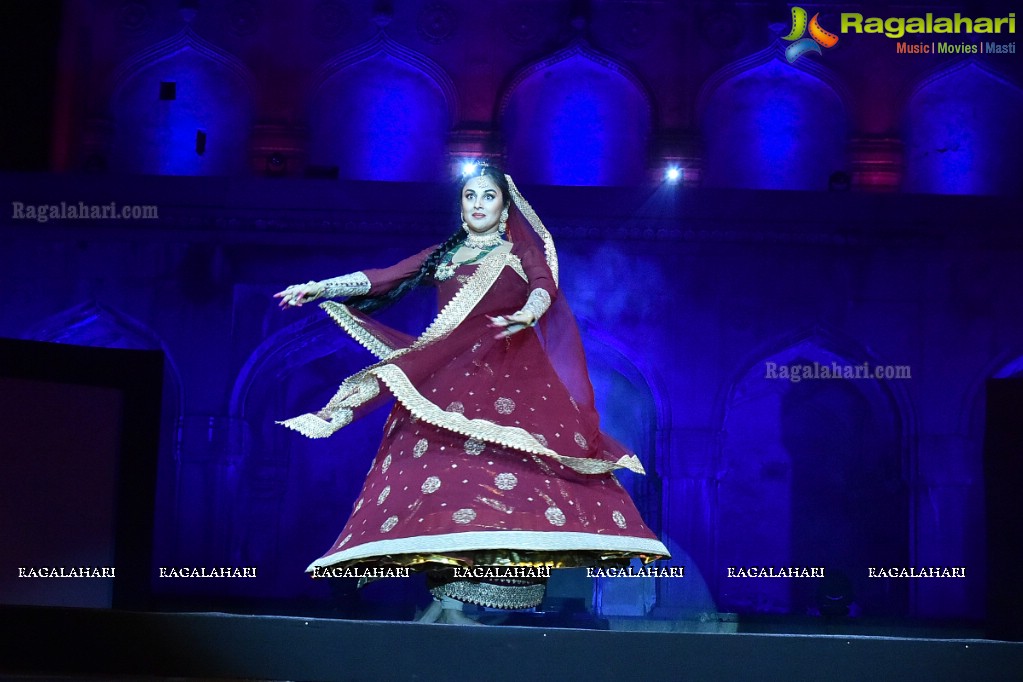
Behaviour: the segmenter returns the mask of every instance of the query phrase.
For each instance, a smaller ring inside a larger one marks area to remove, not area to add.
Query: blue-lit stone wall
[[[1007,199],[664,189],[675,201],[651,201],[645,189],[524,187],[559,242],[564,288],[579,318],[607,428],[637,449],[650,474],[625,480],[650,524],[698,571],[718,609],[750,613],[807,613],[818,607],[814,583],[728,580],[728,565],[818,565],[850,577],[861,615],[977,616],[983,612],[982,390],[985,378],[1018,373],[1023,355],[1023,290],[1015,254],[1020,239],[997,217],[1019,205]],[[392,262],[453,230],[447,185],[270,180],[8,176],[5,188],[36,203],[53,196],[129,197],[161,207],[158,222],[10,223],[0,265],[11,287],[0,305],[0,335],[71,343],[165,349],[170,368],[158,504],[157,563],[260,566],[260,580],[194,585],[159,583],[157,589],[271,599],[328,598],[328,586],[304,578],[303,568],[330,544],[343,524],[379,440],[383,411],[322,442],[305,439],[272,423],[322,405],[343,378],[371,360],[315,308],[280,313],[269,296],[285,284]],[[906,364],[911,379],[794,381],[769,377],[769,364]],[[909,585],[865,579],[866,567],[891,564],[969,566],[971,578]],[[696,584],[663,581],[658,588],[658,606],[684,610]],[[387,313],[413,330],[429,322],[429,295]],[[383,216],[371,209],[398,191],[417,209]],[[794,199],[807,209],[804,218],[765,224]],[[824,227],[813,217],[828,210],[835,215]]]
[[[4,204],[116,203],[158,206],[154,221],[2,220],[0,335],[101,346],[163,349],[169,357],[158,497],[157,564],[260,566],[258,582],[153,583],[159,593],[275,599],[326,598],[330,588],[302,574],[339,532],[378,442],[382,413],[325,441],[306,441],[272,423],[318,406],[369,357],[313,310],[278,312],[269,295],[286,284],[389,263],[443,238],[458,225],[448,178],[464,157],[499,160],[518,179],[558,240],[565,290],[580,321],[606,427],[637,450],[650,475],[622,477],[651,525],[690,567],[686,582],[666,580],[640,590],[666,617],[689,609],[815,615],[822,605],[816,582],[729,580],[729,565],[824,565],[863,615],[979,618],[984,612],[983,381],[1023,372],[1023,300],[1016,226],[1023,187],[1023,66],[1003,56],[896,56],[887,37],[843,35],[836,47],[789,64],[784,53],[788,13],[768,4],[710,10],[690,3],[536,2],[487,6],[472,2],[66,2],[58,81],[54,176],[8,175],[0,183]],[[768,376],[768,366],[905,364],[910,379],[793,382]],[[970,579],[906,583],[865,579],[867,566],[967,565]],[[430,320],[429,299],[387,313],[414,330]],[[682,168],[682,185],[660,183],[669,164]],[[832,28],[842,5],[825,3],[821,21]]]

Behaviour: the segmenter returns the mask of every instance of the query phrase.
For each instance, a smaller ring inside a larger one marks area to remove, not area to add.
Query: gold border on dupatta
[[[474,273],[445,306],[422,334],[407,348],[394,350],[373,365],[346,379],[326,406],[315,414],[306,414],[277,423],[312,438],[326,438],[352,421],[352,409],[364,404],[379,394],[378,380],[383,381],[394,396],[414,415],[435,426],[502,446],[551,458],[575,471],[586,474],[600,474],[623,468],[639,473],[645,473],[637,455],[624,456],[615,461],[564,456],[544,446],[524,429],[499,425],[485,420],[469,420],[460,414],[443,410],[420,394],[402,370],[389,362],[404,354],[427,346],[446,336],[460,324],[479,303],[497,280],[506,264],[518,273],[519,260],[506,249],[501,249],[483,259]],[[356,327],[367,335],[352,336],[373,352],[369,339],[376,339],[360,326]],[[350,314],[343,319],[357,325],[358,321]],[[352,333],[348,326],[339,322],[344,329]]]
[[[505,175],[513,201],[520,211],[540,237],[544,245],[545,259],[554,279],[555,284],[559,286],[559,266],[557,254],[553,239],[535,211],[519,190],[510,175]]]
[[[333,301],[326,301],[319,306],[347,333],[357,342],[379,359],[385,359],[396,351],[361,324],[346,305]]]

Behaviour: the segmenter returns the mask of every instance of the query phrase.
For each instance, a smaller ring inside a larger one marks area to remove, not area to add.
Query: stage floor
[[[9,680],[218,679],[275,680],[586,680],[590,682],[628,680],[898,680],[1023,680],[1023,643],[970,639],[909,638],[841,635],[717,634],[665,632],[636,632],[512,626],[481,627],[217,613],[150,613],[71,608],[0,606],[0,678]]]

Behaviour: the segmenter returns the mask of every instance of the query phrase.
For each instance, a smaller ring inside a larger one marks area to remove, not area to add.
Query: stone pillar
[[[671,544],[683,549],[688,558],[672,559],[671,565],[686,563],[686,576],[683,580],[665,579],[660,581],[657,604],[659,609],[667,613],[706,610],[718,580],[714,574],[717,475],[716,468],[720,459],[721,435],[718,430],[710,428],[673,428],[665,435],[671,444],[668,453],[659,463],[664,492],[664,534]],[[706,585],[697,584],[705,579]]]
[[[852,171],[852,185],[856,190],[878,192],[890,192],[899,190],[904,174],[904,147],[902,141],[895,138],[873,137],[856,137],[849,142],[849,154]]]

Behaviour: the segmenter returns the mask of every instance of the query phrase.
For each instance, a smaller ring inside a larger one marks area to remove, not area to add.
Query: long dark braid
[[[346,300],[346,305],[368,314],[386,308],[422,284],[429,278],[434,276],[436,268],[445,254],[455,249],[465,241],[467,234],[464,229],[459,229],[428,256],[416,273],[401,281],[393,288],[385,293],[372,296],[367,295],[352,297]],[[473,177],[488,176],[498,187],[502,193],[505,207],[510,206],[510,191],[503,172],[493,165],[479,165],[473,172],[464,174],[459,178],[457,191],[460,198],[466,182]]]
[[[465,239],[467,235],[464,230],[460,229],[454,233],[427,257],[418,271],[409,277],[401,281],[393,288],[385,293],[372,296],[367,295],[352,297],[346,300],[347,305],[368,314],[386,308],[423,283],[434,274],[436,268],[445,254],[459,246]]]

